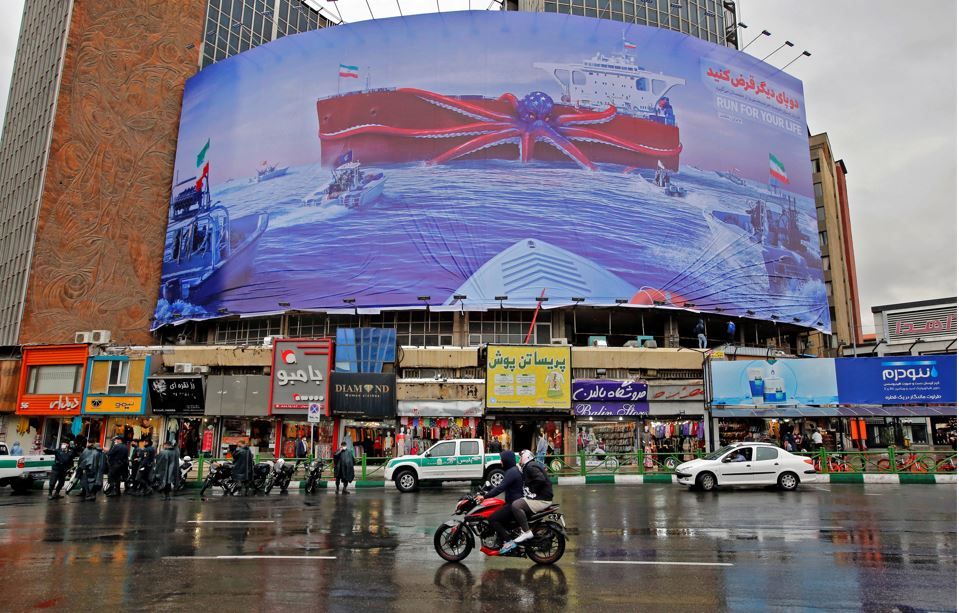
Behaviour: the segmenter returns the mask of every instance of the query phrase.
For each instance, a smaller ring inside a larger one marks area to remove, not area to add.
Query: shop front
[[[397,423],[395,441],[389,439],[384,442],[384,455],[388,457],[419,453],[441,440],[481,437],[483,406],[482,401],[476,400],[402,400],[397,403]]]
[[[405,434],[400,438],[397,426],[396,397],[396,375],[392,373],[367,373],[335,372],[331,374],[331,410],[335,420],[335,441],[344,441],[352,448],[358,461],[364,456],[368,458],[384,458],[393,456],[393,449],[402,440],[404,446],[409,447]]]
[[[577,454],[585,454],[588,461],[604,462],[607,458],[615,458],[618,464],[634,464],[645,419],[649,412],[648,385],[644,381],[575,380],[572,387],[573,412],[575,419],[575,438]]]
[[[219,458],[229,458],[240,442],[248,444],[255,455],[275,455],[276,438],[275,420],[269,413],[270,377],[265,375],[208,375],[206,379],[204,410],[204,420],[201,449],[209,444],[213,450],[213,456]],[[210,440],[210,425],[217,434]]]
[[[18,390],[16,413],[19,418],[17,432],[36,433],[29,445],[23,445],[26,453],[39,453],[47,449],[55,449],[62,440],[84,446],[88,440],[103,442],[103,418],[99,416],[82,417],[81,412],[88,351],[88,346],[84,344],[65,345],[31,346],[23,348],[22,361]]]
[[[275,421],[274,444],[274,457],[295,458],[297,440],[306,439],[307,455],[324,458],[333,457],[334,425],[330,415],[328,398],[330,382],[333,346],[332,339],[305,340],[301,339],[274,340],[269,410]],[[311,406],[315,421],[310,421]]]
[[[571,455],[575,453],[574,422],[571,413],[572,358],[570,346],[561,345],[537,346],[489,345],[486,352],[486,413],[484,432],[487,446],[518,451],[528,449],[535,452],[540,439],[546,439],[548,455]]]
[[[205,416],[204,380],[202,376],[167,375],[151,377],[148,384],[150,401],[153,413],[165,418],[161,437],[163,442],[169,442],[180,450],[181,455],[193,457],[213,457],[216,434],[217,418]]]
[[[149,439],[155,444],[160,444],[159,431],[161,419],[147,415],[147,377],[150,371],[151,356],[140,357],[116,356],[97,356],[89,358],[86,370],[86,381],[81,415],[88,419],[103,419],[100,441],[106,448],[110,446],[113,438],[119,436],[128,444],[138,444]]]

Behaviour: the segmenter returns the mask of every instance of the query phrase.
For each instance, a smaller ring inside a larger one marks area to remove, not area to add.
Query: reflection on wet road
[[[449,516],[460,490],[446,488],[406,495],[380,490],[361,490],[348,496],[295,494],[265,498],[211,498],[202,502],[193,493],[169,502],[125,498],[82,503],[76,498],[51,503],[38,493],[25,497],[0,495],[0,562],[4,601],[19,608],[199,610],[228,607],[246,610],[358,610],[436,611],[575,610],[750,610],[806,607],[891,609],[897,606],[941,610],[956,609],[956,488],[952,486],[873,486],[836,485],[790,493],[756,490],[693,493],[671,485],[649,486],[572,486],[555,488],[569,526],[570,540],[565,556],[556,567],[537,567],[524,560],[487,558],[475,550],[464,564],[444,564],[432,549],[433,530]]]

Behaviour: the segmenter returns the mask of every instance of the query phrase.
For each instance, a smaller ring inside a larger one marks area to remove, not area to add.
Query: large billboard
[[[477,11],[376,20],[290,36],[214,64],[190,79],[185,87],[156,326],[192,318],[296,310],[369,309],[431,305],[450,308],[532,307],[542,295],[551,307],[584,298],[588,304],[700,309],[829,329],[828,308],[821,267],[801,82],[746,54],[672,31],[567,15]]]

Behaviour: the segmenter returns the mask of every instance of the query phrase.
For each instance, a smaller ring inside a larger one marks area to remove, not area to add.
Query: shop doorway
[[[513,427],[513,451],[520,451],[526,449],[533,450],[533,443],[534,435],[536,430],[534,422],[514,422]]]

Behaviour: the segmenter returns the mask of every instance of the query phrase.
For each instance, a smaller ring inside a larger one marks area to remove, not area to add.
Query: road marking
[[[190,520],[186,523],[201,524],[233,523],[251,524],[256,523],[275,523],[275,520]]]
[[[254,560],[258,559],[279,560],[299,560],[303,561],[310,560],[336,560],[335,556],[301,556],[273,555],[222,555],[218,556],[166,556],[162,559],[197,560]]]
[[[623,560],[619,561],[615,560],[595,560],[590,562],[594,564],[618,564],[641,565],[664,565],[687,566],[713,566],[728,567],[735,565],[732,563],[715,563],[693,562],[650,561],[635,561]]]

